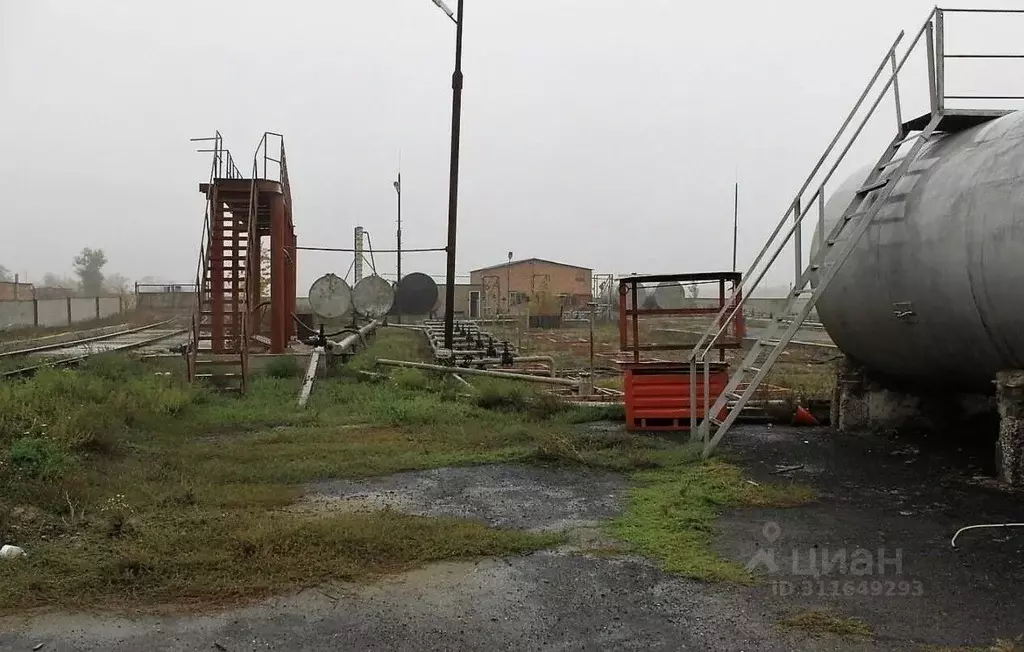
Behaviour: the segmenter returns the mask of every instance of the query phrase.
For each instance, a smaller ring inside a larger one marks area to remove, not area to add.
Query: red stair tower
[[[191,330],[188,364],[189,380],[206,379],[220,386],[245,392],[248,386],[249,354],[254,351],[284,354],[295,331],[292,319],[296,297],[296,246],[283,136],[269,132],[264,134],[253,158],[252,176],[242,177],[217,132],[212,150],[214,156],[209,182],[200,184],[200,191],[208,199],[196,281],[196,298]],[[269,238],[270,261],[269,274],[263,273],[263,237]],[[269,140],[277,138],[281,144],[277,159],[269,155]],[[276,168],[277,178],[268,177],[268,166]],[[269,305],[269,324],[265,319]]]

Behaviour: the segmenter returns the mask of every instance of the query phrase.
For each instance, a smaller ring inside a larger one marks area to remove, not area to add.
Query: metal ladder
[[[897,50],[904,36],[902,31],[884,57],[857,102],[745,275],[737,299],[728,303],[689,353],[690,373],[707,375],[711,364],[709,353],[781,253],[791,242],[795,253],[794,284],[782,315],[775,318],[762,336],[756,340],[725,388],[712,405],[705,389],[703,419],[690,436],[703,442],[703,456],[708,457],[726,434],[833,279],[893,194],[928,141],[938,131],[945,116],[942,73],[943,47],[942,9],[935,9],[897,62]],[[897,132],[846,209],[826,235],[824,222],[826,186],[891,88],[895,101]],[[904,123],[901,108],[898,75],[923,37],[927,48],[930,95],[930,112],[921,118]],[[815,204],[818,211],[818,246],[807,263],[803,263],[801,229],[804,218]],[[831,155],[880,79],[886,80],[845,146],[836,157]],[[805,191],[816,186],[808,202],[802,202]],[[824,175],[819,174],[833,158],[833,162]],[[881,75],[888,65],[892,70],[885,78]],[[789,223],[783,238],[778,236]],[[727,417],[718,418],[728,408]]]

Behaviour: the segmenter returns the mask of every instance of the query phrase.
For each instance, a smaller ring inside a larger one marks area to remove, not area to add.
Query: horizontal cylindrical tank
[[[982,392],[991,391],[993,377],[998,370],[1024,368],[1024,112],[1017,112],[957,133],[936,136],[924,147],[816,305],[820,319],[838,348],[871,370],[913,383]],[[832,195],[826,207],[826,233],[843,213],[870,170],[861,170]],[[847,238],[853,223],[843,230]]]
[[[678,309],[683,308],[687,305],[686,289],[680,282],[661,282],[656,287],[653,294],[655,302],[658,308],[665,309]]]

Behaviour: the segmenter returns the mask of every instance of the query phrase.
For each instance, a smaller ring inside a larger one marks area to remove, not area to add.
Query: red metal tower
[[[251,177],[242,177],[218,132],[214,139],[214,159],[209,182],[200,184],[199,190],[206,196],[207,206],[196,281],[196,302],[192,322],[188,369],[190,379],[207,378],[228,386],[226,379],[237,379],[236,388],[243,392],[247,390],[248,356],[253,349],[284,354],[295,331],[292,319],[296,298],[296,240],[292,216],[292,205],[283,136],[269,132],[264,134],[254,156]],[[262,266],[263,240],[266,236],[270,242],[269,274]],[[271,138],[280,139],[278,158],[270,157],[268,145]],[[267,169],[270,163],[277,166],[277,176]],[[264,319],[269,305],[269,323]]]

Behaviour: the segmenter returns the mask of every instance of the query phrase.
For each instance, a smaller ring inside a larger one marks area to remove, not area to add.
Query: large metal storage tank
[[[870,369],[923,385],[944,386],[969,391],[990,392],[996,371],[1024,367],[1024,112],[1017,112],[958,133],[934,138],[921,153],[817,304],[820,319],[840,349]],[[854,175],[832,196],[826,207],[826,232],[839,218],[868,174],[868,168]]]

